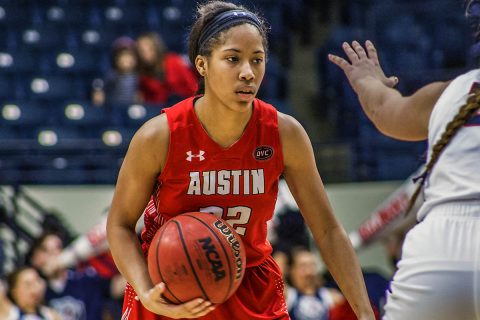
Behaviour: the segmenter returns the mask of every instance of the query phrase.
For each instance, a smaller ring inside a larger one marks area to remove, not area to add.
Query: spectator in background
[[[296,248],[292,250],[290,257],[289,279],[290,285],[286,291],[287,305],[291,319],[294,320],[325,320],[329,319],[329,312],[332,307],[344,301],[342,294],[336,289],[323,287],[323,282],[320,273],[320,267],[317,259],[314,253],[305,248]]]
[[[43,305],[45,294],[45,281],[41,278],[36,270],[32,267],[24,266],[13,271],[8,277],[8,295],[18,308],[19,309],[10,309],[10,318],[6,319],[33,320],[61,320],[60,315],[50,308]]]
[[[111,58],[112,70],[104,80],[98,79],[94,80],[92,98],[94,104],[100,106],[105,104],[114,105],[120,104],[122,105],[135,103],[139,101],[139,95],[138,88],[139,84],[138,67],[138,56],[135,41],[128,37],[120,37],[113,42],[112,47]]]
[[[19,311],[12,302],[7,296],[7,292],[6,283],[2,280],[0,280],[0,319],[7,320],[17,320],[19,316]]]
[[[180,98],[186,98],[194,95],[197,90],[197,85],[198,77],[189,64],[180,55],[168,51],[163,41],[157,33],[150,32],[140,35],[137,39],[137,45],[139,56],[140,84],[140,91],[141,97],[145,103],[161,104],[165,104],[170,96],[177,96]]]
[[[82,271],[78,271],[68,270],[64,268],[53,271],[46,269],[48,265],[48,260],[53,259],[58,256],[63,249],[63,244],[61,238],[57,235],[53,233],[46,233],[37,241],[31,250],[28,259],[32,266],[41,271],[47,279],[46,302],[61,314],[63,320],[97,320],[102,319],[102,315],[107,304],[109,304],[112,298],[120,298],[123,294],[125,282],[121,276],[116,277],[111,280],[100,277],[93,268],[88,268]]]

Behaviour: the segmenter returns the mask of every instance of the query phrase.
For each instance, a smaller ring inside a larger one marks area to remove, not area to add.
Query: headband
[[[197,54],[209,39],[220,32],[240,23],[249,23],[255,26],[260,30],[262,29],[260,20],[253,13],[243,10],[238,10],[236,9],[223,12],[211,20],[203,29],[198,41]]]

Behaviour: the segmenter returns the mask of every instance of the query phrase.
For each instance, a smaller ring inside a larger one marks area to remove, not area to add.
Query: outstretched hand
[[[362,47],[359,42],[355,41],[351,44],[344,42],[342,46],[348,58],[348,61],[341,57],[331,54],[328,55],[329,60],[338,66],[343,70],[355,92],[359,93],[359,89],[361,81],[367,79],[376,79],[380,81],[385,85],[391,88],[397,85],[398,81],[398,78],[393,76],[387,78],[384,73],[380,65],[377,51],[372,42],[367,40],[365,44],[365,48]]]
[[[211,302],[204,300],[200,298],[189,301],[185,303],[176,305],[169,303],[162,298],[162,295],[165,290],[165,283],[160,283],[141,296],[139,298],[145,308],[154,313],[176,319],[181,318],[197,318],[207,314],[215,309]]]

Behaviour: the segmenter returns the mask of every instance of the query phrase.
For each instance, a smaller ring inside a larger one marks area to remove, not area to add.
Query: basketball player
[[[420,140],[428,138],[429,146],[427,164],[417,191],[412,198],[412,204],[423,186],[425,200],[417,215],[418,223],[407,235],[404,243],[402,257],[392,283],[385,309],[385,320],[423,320],[427,319],[444,320],[458,319],[463,320],[479,319],[480,315],[475,310],[478,299],[478,265],[480,237],[480,93],[477,89],[480,84],[480,68],[464,74],[449,82],[437,82],[426,85],[410,96],[403,96],[393,88],[398,81],[395,77],[387,78],[381,69],[375,47],[369,40],[365,44],[365,48],[356,41],[342,44],[348,60],[329,54],[329,59],[344,71],[366,114],[383,134],[402,140]],[[467,1],[467,17],[479,12],[479,1]],[[476,27],[478,31],[478,17],[472,17]]]
[[[242,7],[221,1],[212,1],[199,6],[198,17],[191,30],[189,41],[189,56],[205,82],[205,94],[184,100],[142,126],[132,140],[120,172],[107,224],[107,233],[111,250],[118,267],[130,284],[125,293],[123,319],[154,319],[187,318],[242,320],[267,319],[289,319],[283,293],[282,275],[270,254],[272,249],[266,238],[266,224],[274,211],[279,176],[283,174],[311,230],[324,259],[359,318],[363,320],[374,320],[358,263],[348,237],[334,216],[316,167],[311,144],[302,126],[291,117],[276,111],[274,107],[255,98],[264,75],[267,58],[267,38],[265,25],[259,17]],[[154,286],[148,275],[145,257],[150,241],[159,227],[170,218],[183,212],[204,211],[219,214],[233,226],[242,239],[246,249],[247,267],[241,286],[225,303],[215,306],[199,298],[179,305],[168,304],[160,297],[166,286],[162,283]],[[151,196],[153,200],[146,209],[142,249],[135,234],[135,225]]]

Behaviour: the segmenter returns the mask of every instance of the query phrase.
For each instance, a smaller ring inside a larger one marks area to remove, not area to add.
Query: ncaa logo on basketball
[[[272,147],[267,146],[261,146],[256,148],[253,154],[254,158],[259,161],[264,161],[270,159],[273,155],[274,152]]]
[[[215,247],[210,237],[208,237],[197,240],[200,243],[203,250],[206,258],[210,264],[212,273],[215,275],[215,281],[218,281],[224,278],[226,274],[218,252]]]

